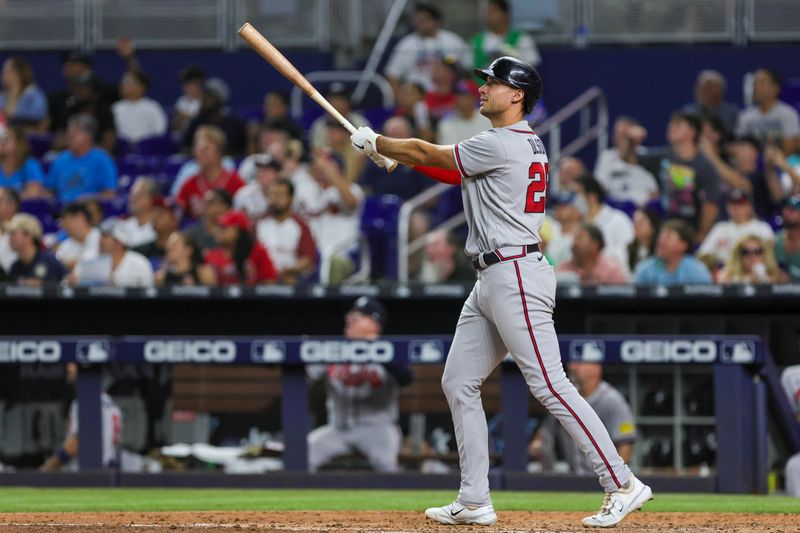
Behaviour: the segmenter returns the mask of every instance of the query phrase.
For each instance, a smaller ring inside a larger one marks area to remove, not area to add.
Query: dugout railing
[[[309,405],[305,365],[336,362],[365,363],[407,362],[415,364],[443,364],[450,342],[449,336],[415,336],[389,337],[376,341],[349,341],[339,337],[91,337],[56,337],[18,336],[0,338],[0,364],[46,364],[81,363],[76,395],[79,403],[79,461],[81,472],[98,472],[102,465],[100,398],[103,364],[159,365],[172,364],[281,366],[282,415],[285,451],[283,457],[287,473],[303,473],[306,469]],[[768,398],[774,412],[791,427],[792,416],[785,401],[772,358],[762,339],[752,336],[667,336],[561,335],[560,344],[563,361],[588,361],[620,365],[704,365],[712,368],[717,442],[716,470],[702,486],[726,493],[765,493],[767,489],[767,429]],[[528,462],[526,428],[530,393],[515,364],[503,363],[500,378],[500,406],[502,413],[502,468],[493,473],[496,484],[513,490],[536,487],[536,477],[525,473]],[[797,430],[786,434],[793,448],[800,446]],[[14,479],[0,474],[0,484]],[[150,481],[158,485],[157,475]]]

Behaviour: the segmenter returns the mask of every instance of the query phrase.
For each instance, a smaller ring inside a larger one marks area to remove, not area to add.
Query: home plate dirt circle
[[[426,520],[422,512],[378,511],[313,511],[241,512],[221,511],[217,512],[118,512],[96,513],[7,513],[0,516],[0,533],[104,532],[112,533],[141,531],[146,532],[251,531],[326,532],[443,532],[447,531],[470,532],[531,532],[552,533],[588,531],[580,526],[580,520],[587,513],[518,512],[498,512],[499,524],[490,527],[472,526],[448,526],[438,525]],[[664,513],[638,512],[628,517],[624,523],[617,527],[616,531],[702,533],[741,532],[754,533],[775,532],[786,533],[800,531],[800,516],[785,514],[693,513]]]

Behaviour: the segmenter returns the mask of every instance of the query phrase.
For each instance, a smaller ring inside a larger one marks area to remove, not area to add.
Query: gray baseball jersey
[[[791,407],[800,422],[800,365],[795,365],[787,367],[783,372],[781,379],[783,387],[789,401]],[[785,469],[786,489],[787,494],[791,496],[800,496],[800,453],[796,453],[787,460]]]
[[[316,365],[307,368],[308,375],[313,379],[325,377],[328,424],[315,429],[308,436],[309,470],[315,471],[335,457],[356,450],[367,458],[376,471],[389,472],[397,470],[397,458],[402,440],[397,423],[399,412],[399,387],[395,378],[383,364],[333,364],[328,366]]]
[[[470,223],[466,246],[467,254],[473,256],[479,253],[511,245],[539,243],[539,230],[544,220],[545,202],[548,168],[548,161],[543,143],[532,131],[527,122],[521,121],[509,127],[490,129],[454,146],[454,154],[462,178],[462,194],[465,214]]]
[[[637,439],[637,433],[631,408],[621,393],[605,381],[601,381],[596,390],[585,399],[595,411],[606,428],[612,440],[617,447],[623,444],[633,442]],[[550,433],[555,440],[568,464],[573,472],[583,474],[591,472],[592,465],[587,461],[574,442],[562,427],[557,426],[554,418],[549,416],[542,422],[540,431]]]
[[[510,353],[535,397],[560,421],[587,457],[607,493],[615,491],[627,482],[631,474],[621,458],[600,419],[567,378],[562,365],[552,314],[555,303],[555,276],[552,268],[541,253],[528,253],[524,245],[539,243],[538,231],[544,219],[548,169],[545,147],[526,122],[522,121],[506,127],[489,130],[454,146],[453,153],[462,178],[462,193],[469,232],[466,250],[469,255],[494,251],[501,261],[478,272],[476,284],[463,306],[443,374],[442,385],[452,413],[461,469],[461,483],[458,500],[465,505],[487,505],[491,503],[488,480],[489,461],[487,424],[480,397],[480,385],[498,364]]]

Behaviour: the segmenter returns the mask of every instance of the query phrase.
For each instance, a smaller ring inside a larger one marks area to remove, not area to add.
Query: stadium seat
[[[787,103],[795,108],[800,113],[800,78],[792,78],[785,81],[781,94],[781,98]]]
[[[20,207],[20,211],[30,214],[38,218],[42,224],[44,233],[52,233],[58,231],[58,218],[60,211],[60,205],[56,200],[50,199],[28,199],[21,202]]]
[[[397,273],[397,231],[398,215],[403,202],[399,197],[392,195],[371,196],[366,199],[362,215],[361,228],[369,243],[371,252],[372,279],[379,279],[383,278],[396,279]]]
[[[611,207],[622,211],[626,213],[630,219],[632,217],[637,208],[636,204],[630,201],[620,201],[614,200],[607,198],[606,203]]]
[[[147,156],[168,156],[176,151],[177,146],[169,134],[164,136],[147,138],[140,141],[137,146],[138,153]]]
[[[106,218],[111,217],[124,217],[127,213],[127,195],[120,195],[112,199],[102,200],[100,203]]]
[[[261,122],[264,120],[262,106],[260,105],[245,105],[247,106],[240,107],[237,112],[239,117],[240,117],[246,122]]]
[[[52,135],[49,133],[33,133],[28,135],[28,140],[33,157],[40,159],[49,151],[52,145]]]

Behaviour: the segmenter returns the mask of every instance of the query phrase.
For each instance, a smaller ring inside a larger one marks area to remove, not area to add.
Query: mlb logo
[[[110,358],[111,349],[109,341],[94,340],[96,341],[79,341],[76,345],[76,361],[83,363],[101,363],[108,362]]]
[[[721,361],[726,363],[741,364],[746,364],[753,363],[755,359],[755,355],[756,351],[754,342],[750,341],[724,341],[721,346]]]
[[[410,362],[425,363],[430,363],[441,362],[444,358],[444,345],[442,341],[438,340],[426,340],[422,341],[413,341],[409,343],[408,356]]]
[[[585,340],[581,341],[571,341],[569,345],[569,359],[573,361],[588,362],[602,362],[605,358],[605,342],[598,340]]]
[[[280,363],[284,361],[285,357],[285,343],[282,341],[254,341],[251,346],[251,360],[256,363]]]

